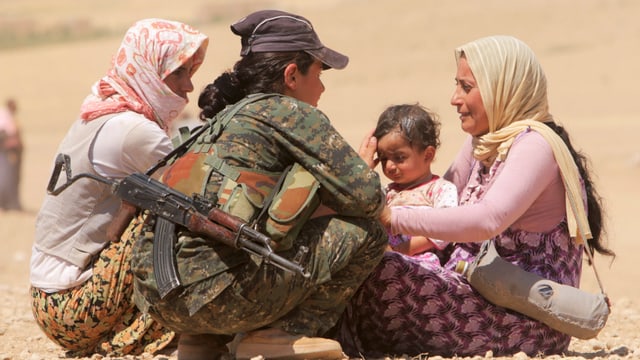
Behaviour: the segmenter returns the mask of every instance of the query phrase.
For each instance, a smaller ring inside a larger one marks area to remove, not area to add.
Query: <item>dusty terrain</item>
[[[0,0],[0,101],[13,96],[19,103],[19,119],[26,146],[20,194],[26,211],[0,214],[0,359],[63,359],[66,354],[44,336],[33,320],[29,307],[28,278],[34,219],[45,191],[56,146],[77,114],[81,100],[86,96],[92,83],[104,74],[126,28],[137,18],[162,17],[190,22],[210,36],[211,42],[206,61],[194,78],[196,93],[239,57],[239,41],[227,27],[244,14],[263,8],[277,8],[299,13],[311,19],[325,44],[349,55],[352,61],[344,71],[327,71],[322,75],[327,89],[319,104],[353,146],[357,146],[364,132],[375,124],[378,114],[389,104],[419,102],[440,114],[442,122],[442,144],[435,167],[442,174],[464,137],[448,98],[453,90],[455,67],[452,49],[459,45],[485,35],[508,34],[521,38],[533,48],[547,72],[551,111],[570,131],[575,145],[588,153],[595,171],[595,180],[606,203],[609,244],[618,255],[614,262],[598,256],[595,263],[614,308],[608,324],[595,340],[573,340],[566,358],[584,359],[611,358],[640,358],[640,267],[636,261],[640,245],[633,227],[639,212],[640,151],[637,146],[640,123],[637,118],[637,68],[640,61],[640,25],[637,21],[640,3],[633,0],[564,2],[547,0],[498,1],[376,0],[270,0],[186,0],[178,2],[129,0],[114,0],[106,2],[63,0]],[[585,265],[582,289],[594,292],[600,291],[592,271]],[[193,93],[189,111],[197,114]]]

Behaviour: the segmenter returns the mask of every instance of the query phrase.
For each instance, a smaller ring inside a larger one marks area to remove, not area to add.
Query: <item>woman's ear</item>
[[[297,86],[296,79],[296,75],[298,72],[297,64],[293,63],[287,65],[284,71],[284,84],[287,89],[292,90],[296,90]]]

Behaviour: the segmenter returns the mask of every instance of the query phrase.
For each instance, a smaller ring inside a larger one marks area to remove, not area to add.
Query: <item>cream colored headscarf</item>
[[[510,36],[492,36],[476,40],[455,49],[456,62],[464,55],[474,76],[482,98],[489,124],[489,132],[479,137],[474,138],[474,157],[489,167],[496,160],[504,160],[513,141],[517,135],[528,129],[536,131],[542,135],[550,145],[560,169],[566,191],[567,215],[570,233],[579,241],[592,238],[582,197],[580,178],[577,167],[564,141],[551,129],[541,122],[553,120],[548,108],[546,79],[543,71],[532,50],[522,41]]]

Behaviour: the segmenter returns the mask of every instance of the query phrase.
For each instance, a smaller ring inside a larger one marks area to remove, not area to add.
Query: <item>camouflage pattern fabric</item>
[[[296,240],[292,249],[279,254],[287,258],[293,258],[301,244],[310,248],[309,254],[302,264],[312,275],[310,279],[288,273],[274,266],[262,263],[260,259],[237,250],[225,257],[220,253],[231,253],[228,247],[211,245],[211,240],[181,236],[177,258],[181,279],[187,286],[179,295],[160,300],[155,289],[152,258],[153,237],[149,233],[137,242],[135,252],[136,274],[140,274],[135,300],[140,307],[145,308],[154,319],[180,333],[232,334],[249,331],[269,324],[289,332],[315,336],[326,333],[336,322],[351,297],[375,265],[380,261],[386,242],[386,232],[376,220],[351,217],[326,216],[308,221]]]
[[[308,172],[298,164],[296,163],[286,175],[281,188],[277,192],[268,206],[268,215],[264,228],[267,235],[271,237],[277,246],[277,250],[286,250],[291,248],[293,241],[305,223],[321,203],[316,193],[320,183]]]
[[[217,158],[232,167],[275,173],[282,173],[287,166],[297,162],[313,175],[321,184],[320,192],[322,203],[342,215],[374,218],[380,212],[384,201],[378,174],[368,168],[366,164],[335,129],[324,114],[316,108],[289,97],[275,95],[247,105],[235,115],[216,140],[206,131],[184,156],[175,161],[164,173],[163,182],[186,194],[196,193],[210,195],[218,191],[221,179],[211,172],[211,165],[202,153],[215,153]]]
[[[333,326],[356,289],[380,260],[387,242],[386,233],[377,220],[384,201],[379,178],[337,132],[323,113],[310,105],[285,96],[276,95],[246,105],[236,114],[216,138],[205,132],[183,157],[176,160],[165,172],[164,182],[188,194],[199,193],[212,200],[219,191],[224,177],[212,170],[200,154],[214,155],[232,167],[277,173],[294,163],[300,164],[320,182],[318,194],[323,204],[335,210],[337,215],[321,217],[307,221],[289,249],[278,254],[292,260],[302,245],[310,249],[301,263],[312,274],[308,280],[265,263],[259,258],[209,239],[194,236],[183,229],[179,230],[176,248],[178,272],[184,287],[181,293],[159,300],[153,272],[153,219],[149,219],[145,232],[136,242],[132,259],[132,269],[136,279],[135,303],[164,325],[179,332],[227,335],[253,330],[267,325],[281,328],[288,332],[315,336],[323,334]]]

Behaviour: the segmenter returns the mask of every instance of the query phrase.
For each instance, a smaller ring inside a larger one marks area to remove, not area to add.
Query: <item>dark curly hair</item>
[[[379,117],[377,125],[374,131],[373,136],[378,139],[393,131],[398,130],[408,141],[411,146],[416,148],[421,151],[432,145],[436,150],[440,145],[439,135],[440,131],[440,123],[436,114],[430,111],[418,103],[414,104],[405,104],[389,106]]]

